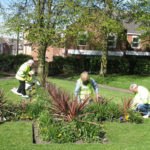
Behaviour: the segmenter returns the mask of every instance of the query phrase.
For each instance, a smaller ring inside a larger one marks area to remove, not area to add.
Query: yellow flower
[[[42,128],[45,130],[47,130],[47,127],[44,127],[46,128]]]
[[[30,117],[31,121],[33,118],[31,115]]]
[[[21,115],[20,119],[24,119],[23,115],[22,117]]]
[[[58,136],[59,137],[61,137],[62,136],[61,132]]]
[[[38,121],[37,124],[40,125],[40,121]]]
[[[29,116],[26,116],[26,119],[29,119]]]
[[[34,98],[33,97],[32,102],[35,102],[37,100]]]
[[[125,118],[127,121],[129,119],[129,115],[126,115]]]

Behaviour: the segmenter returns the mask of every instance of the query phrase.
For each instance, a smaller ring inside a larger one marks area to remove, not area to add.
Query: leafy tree
[[[23,16],[24,18],[23,14],[24,8],[19,4],[21,3],[14,3],[16,2],[12,3],[7,7],[9,8],[4,8],[4,6],[1,7],[2,13],[4,20],[4,24],[2,28],[4,29],[3,33],[8,35],[8,34],[10,35],[15,34],[17,37],[17,47],[16,52],[18,55],[19,46],[20,34],[23,30]]]
[[[150,0],[131,0],[128,4],[128,5],[130,9],[128,12],[129,20],[130,21],[134,20],[138,23],[139,27],[138,29],[141,31],[142,31],[142,33],[140,37],[143,41],[143,45],[145,45],[145,46],[150,48]]]
[[[95,42],[96,45],[100,45],[99,49],[100,47],[102,50],[102,58],[101,65],[100,69],[99,74],[104,77],[106,75],[107,71],[107,67],[108,47],[109,38],[111,34],[116,34],[116,36],[121,36],[121,33],[122,35],[124,29],[121,21],[121,17],[125,14],[123,12],[125,8],[125,2],[122,0],[83,0],[80,7],[82,7],[82,13],[80,22],[82,27],[87,27],[89,34],[89,41],[91,41],[91,39],[95,39],[91,42]]]
[[[117,34],[122,32],[122,27],[120,22],[120,18],[118,17],[121,13],[120,12],[124,6],[124,2],[121,0],[62,0],[19,0],[15,4],[15,16],[19,15],[17,11],[21,7],[21,15],[24,17],[16,17],[21,19],[21,26],[23,26],[24,32],[26,35],[26,39],[38,44],[39,50],[38,48],[39,71],[41,75],[45,73],[45,58],[46,50],[48,46],[61,46],[65,43],[65,39],[61,37],[62,33],[76,35],[78,31],[83,31],[85,27],[89,28],[90,38],[96,38],[96,45],[98,42],[100,46],[101,45],[103,53],[100,74],[101,76],[105,76],[107,72],[107,64],[108,42],[109,34],[113,33]],[[79,22],[78,30],[69,29],[71,25],[76,23],[77,25]],[[12,16],[12,22],[15,20]],[[15,27],[15,24],[11,25]]]
[[[38,49],[38,61],[39,67],[38,69],[40,74],[43,75],[45,72],[45,58],[46,50],[48,46],[63,46],[63,39],[61,36],[65,31],[66,26],[72,23],[75,18],[77,10],[76,9],[76,4],[78,0],[77,1],[63,0],[19,0],[18,2],[14,3],[13,2],[14,9],[15,8],[12,13],[15,12],[15,17],[12,16],[6,20],[12,25],[12,27],[18,26],[21,21],[21,26],[23,27],[23,31],[25,34],[25,38],[33,43],[37,43],[39,48]],[[21,8],[21,13],[22,17],[18,16],[20,13],[15,10],[19,10],[17,9]],[[18,18],[18,22],[14,20]],[[14,24],[17,23],[17,25]],[[12,28],[9,29],[12,30]]]

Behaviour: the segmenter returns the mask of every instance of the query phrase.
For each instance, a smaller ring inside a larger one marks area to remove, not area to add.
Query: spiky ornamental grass
[[[128,111],[131,111],[132,99],[130,98],[126,99],[126,98],[123,99],[122,97],[122,105],[120,105],[121,110],[124,112],[124,117],[126,118]]]
[[[52,105],[48,107],[51,109],[51,113],[56,116],[60,118],[63,117],[65,120],[66,121],[70,122],[74,120],[82,111],[86,106],[86,105],[89,100],[89,98],[85,99],[82,103],[78,102],[77,99],[72,97],[72,101],[71,98],[71,96],[65,91],[61,89],[56,87],[54,84],[50,83],[47,84],[47,89],[51,97]]]
[[[0,122],[3,122],[4,120],[3,121],[4,117],[4,113],[14,114],[14,113],[8,110],[7,110],[6,106],[8,103],[5,99],[4,94],[2,90],[0,90]]]

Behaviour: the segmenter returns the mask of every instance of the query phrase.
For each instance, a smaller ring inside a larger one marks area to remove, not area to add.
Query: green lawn
[[[0,80],[0,90],[3,90],[4,93],[6,98],[7,98],[7,100],[14,102],[12,103],[17,103],[21,101],[22,100],[21,96],[16,95],[13,93],[11,91],[12,88],[17,87],[19,86],[19,82],[15,79],[10,79],[6,80]]]
[[[99,75],[91,75],[91,77],[92,77],[98,82],[96,83],[107,85],[116,87],[120,88],[129,89],[129,87],[131,83],[135,83],[139,85],[142,85],[146,87],[150,90],[150,84],[149,86],[150,76],[146,76],[132,75],[117,75],[113,74],[115,75],[106,75],[108,76],[104,78],[97,76]],[[78,76],[72,76],[70,77],[66,78],[68,79],[76,80],[80,77]]]
[[[40,150],[45,150],[49,149],[54,150],[100,150],[98,149],[107,150],[149,150],[150,148],[150,134],[149,130],[150,126],[150,119],[145,119],[143,124],[120,123],[105,122],[104,127],[107,133],[107,136],[109,140],[109,144],[70,144],[72,143],[64,144],[39,144],[37,145],[32,143],[32,122],[8,122],[1,124],[0,125],[0,149],[5,150],[14,150],[12,149],[21,150],[35,150],[33,149]],[[10,80],[0,80],[0,89],[2,89],[3,88],[8,100],[12,101],[16,103],[20,102],[21,100],[20,96],[14,95],[14,94],[10,92],[10,89],[19,85],[18,81],[14,79]],[[101,95],[109,98],[112,97],[115,102],[117,103],[121,101],[121,97],[125,96],[128,97],[132,97],[133,95],[128,93],[120,92],[112,90],[104,89],[100,88],[100,93]],[[73,94],[75,86],[75,82],[73,81],[68,81],[61,79],[54,79],[50,78],[49,81],[56,83],[56,85],[61,87],[65,89]],[[148,76],[146,79],[145,79],[141,77],[140,82],[145,84],[150,81]],[[119,87],[117,83],[119,82],[116,82],[116,87]],[[133,79],[131,83],[134,81],[135,77],[133,77]],[[127,83],[123,83],[124,86]],[[115,84],[115,79],[113,81]],[[121,76],[119,80],[121,80]],[[130,80],[131,82],[131,78],[130,76]]]
[[[100,87],[99,90],[100,95],[107,98],[111,99],[115,102],[117,103],[122,101],[120,100],[123,98],[133,97],[133,94],[129,93],[121,92],[114,90],[103,88]],[[51,82],[55,83],[56,85],[63,88],[67,91],[73,94],[75,89],[75,84],[77,84],[73,81],[68,81],[60,79],[49,78],[48,80]]]

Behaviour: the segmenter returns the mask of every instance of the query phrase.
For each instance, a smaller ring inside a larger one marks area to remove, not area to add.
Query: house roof
[[[134,22],[128,22],[125,20],[123,20],[123,24],[126,28],[127,30],[127,34],[133,33],[134,34],[142,34],[143,32],[138,30],[139,25],[137,23],[133,21]]]

